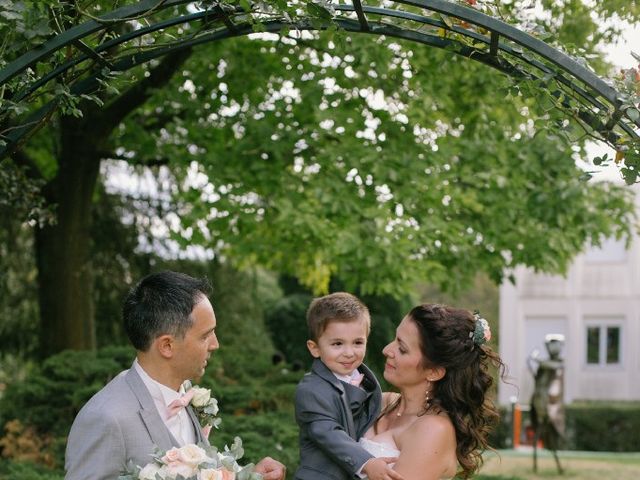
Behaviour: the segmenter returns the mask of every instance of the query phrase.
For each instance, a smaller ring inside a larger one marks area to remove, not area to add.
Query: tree
[[[62,83],[55,86],[62,106],[49,123],[14,155],[11,162],[44,184],[42,193],[46,206],[55,208],[56,222],[35,228],[43,354],[67,348],[92,348],[95,344],[90,237],[93,198],[104,162],[115,162],[134,173],[147,169],[169,180],[166,188],[156,200],[172,239],[186,244],[200,244],[243,265],[259,264],[294,275],[318,292],[326,289],[332,276],[338,276],[348,288],[369,292],[398,294],[423,279],[452,289],[484,271],[498,282],[509,269],[522,263],[544,271],[562,272],[587,241],[598,242],[603,235],[628,236],[634,206],[628,192],[610,185],[587,183],[572,159],[587,137],[575,124],[558,125],[553,109],[540,97],[520,95],[532,85],[510,79],[483,66],[448,53],[380,37],[355,36],[331,30],[322,34],[245,37],[174,52],[114,78],[105,74],[100,80],[104,88],[94,95],[73,96]],[[26,48],[19,41],[37,41],[58,24],[76,24],[110,6],[109,2],[35,2],[21,10],[16,2],[4,2],[4,17],[23,27],[7,32],[12,57]],[[586,37],[573,26],[578,20],[595,32],[594,22],[580,2],[570,2],[545,27],[593,53],[600,36]],[[126,209],[129,215],[150,218],[150,210],[138,211],[136,198]],[[166,41],[180,30],[156,32],[154,41]],[[638,11],[623,6],[620,15],[637,18]],[[615,2],[598,2],[597,11],[606,12]],[[114,29],[128,28],[134,21],[113,25]],[[104,53],[104,62],[117,51]]]

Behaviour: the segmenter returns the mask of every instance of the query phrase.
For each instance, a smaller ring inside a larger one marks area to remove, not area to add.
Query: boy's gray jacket
[[[339,380],[318,358],[313,363],[311,372],[305,375],[297,386],[295,402],[296,420],[300,429],[300,465],[294,476],[295,480],[317,480],[326,479],[347,480],[353,478],[358,470],[372,455],[362,448],[357,442],[372,425],[380,412],[382,399],[380,386],[374,375],[364,364],[358,368],[364,375],[361,389]]]

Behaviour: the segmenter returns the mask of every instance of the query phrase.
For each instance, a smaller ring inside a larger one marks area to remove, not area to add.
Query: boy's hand
[[[388,464],[397,462],[397,457],[380,457],[378,458],[372,458],[367,461],[362,468],[362,472],[367,475],[369,480],[403,480],[403,477],[397,472],[392,469]]]

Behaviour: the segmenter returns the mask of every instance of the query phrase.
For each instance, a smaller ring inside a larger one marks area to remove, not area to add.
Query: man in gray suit
[[[183,394],[185,381],[203,376],[210,354],[220,346],[215,333],[216,318],[207,294],[209,290],[208,282],[179,273],[166,271],[147,276],[130,291],[124,303],[123,318],[126,332],[137,353],[131,369],[121,373],[89,400],[76,417],[68,437],[65,462],[66,480],[114,480],[131,464],[142,466],[150,462],[155,447],[165,450],[191,443],[208,443],[190,406],[177,411],[168,407]],[[285,470],[282,464],[268,457],[256,464],[256,471],[263,474],[265,480],[284,480]]]

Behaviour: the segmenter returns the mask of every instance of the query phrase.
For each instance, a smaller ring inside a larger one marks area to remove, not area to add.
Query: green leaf
[[[311,17],[318,18],[322,20],[332,20],[332,15],[330,10],[323,5],[311,1],[306,4],[307,11]]]
[[[12,11],[6,10],[4,11],[0,11],[0,16],[1,16],[8,20],[18,20],[22,18],[22,14]]]
[[[627,115],[632,121],[636,122],[640,116],[640,112],[635,108],[627,108],[626,113]]]
[[[630,168],[624,167],[620,170],[626,183],[629,185],[635,184],[638,178],[638,171]]]

